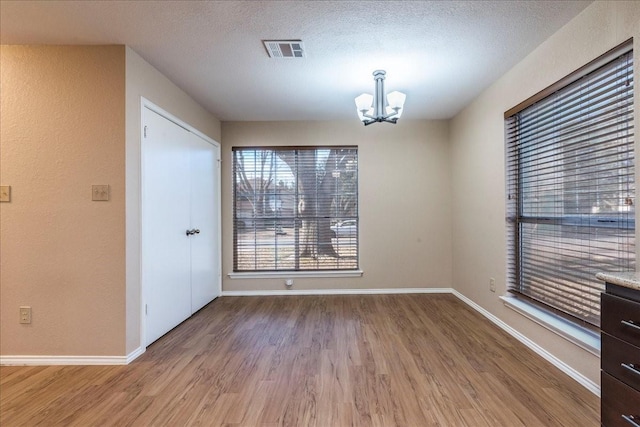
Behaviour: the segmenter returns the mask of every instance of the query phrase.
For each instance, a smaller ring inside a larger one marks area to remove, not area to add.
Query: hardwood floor
[[[337,426],[599,426],[599,399],[451,295],[369,295],[351,296],[225,297],[216,300],[148,348],[145,354],[128,366],[0,367],[0,426],[130,426]]]

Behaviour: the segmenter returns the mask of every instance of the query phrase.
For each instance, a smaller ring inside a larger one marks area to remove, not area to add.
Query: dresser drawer
[[[635,302],[622,298],[606,294],[601,294],[601,311],[602,315],[601,322],[601,330],[613,336],[640,348],[640,303]]]
[[[640,425],[640,392],[626,385],[604,372],[602,372],[601,383],[601,392],[602,396],[601,405],[601,422],[604,427],[631,427],[635,424]]]
[[[601,341],[602,355],[601,359],[602,369],[619,380],[640,391],[640,348],[631,345],[607,334],[603,333],[601,336]]]

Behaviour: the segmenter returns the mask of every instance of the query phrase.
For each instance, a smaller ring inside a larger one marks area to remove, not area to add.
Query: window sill
[[[500,296],[505,306],[515,311],[564,338],[594,355],[600,356],[600,338],[599,334],[575,324],[569,321],[513,296]]]
[[[326,271],[286,271],[264,272],[233,272],[228,274],[228,277],[232,279],[253,279],[286,278],[336,278],[359,277],[363,275],[363,270],[347,270],[343,271],[331,270]]]

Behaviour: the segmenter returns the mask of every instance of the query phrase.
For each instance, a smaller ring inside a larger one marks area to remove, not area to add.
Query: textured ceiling
[[[373,92],[372,70],[387,70],[386,90],[400,90],[407,94],[404,118],[450,118],[484,89],[552,34],[584,9],[591,1],[564,1],[0,1],[0,43],[5,44],[127,44],[221,120],[331,120],[357,117],[353,98],[363,92]],[[261,43],[262,39],[302,39],[306,49],[304,59],[270,59]]]

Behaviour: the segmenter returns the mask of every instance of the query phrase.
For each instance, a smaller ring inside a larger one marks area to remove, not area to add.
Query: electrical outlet
[[[30,306],[20,306],[19,310],[20,314],[20,323],[23,324],[30,324],[32,315]]]
[[[0,202],[10,202],[11,200],[11,186],[0,186]]]
[[[495,292],[496,290],[495,280],[494,278],[490,278],[489,283],[489,288],[491,292]]]

